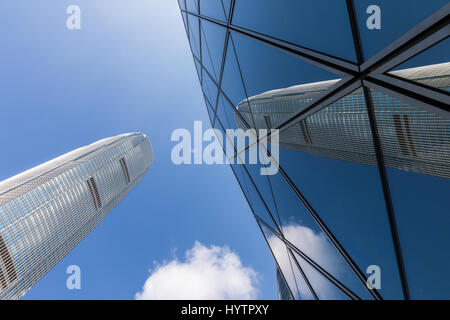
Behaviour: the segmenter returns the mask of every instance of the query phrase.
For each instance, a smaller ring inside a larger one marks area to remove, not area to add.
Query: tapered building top
[[[79,148],[6,180],[0,182],[0,299],[16,299],[21,297],[87,235],[120,200],[140,181],[147,171],[154,158],[150,140],[142,133],[128,133],[100,140],[87,146]]]

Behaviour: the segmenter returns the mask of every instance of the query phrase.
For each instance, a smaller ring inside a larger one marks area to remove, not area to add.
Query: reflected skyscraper
[[[271,159],[279,164],[279,172],[273,175],[261,176],[262,165],[245,162],[257,144],[240,146],[229,162],[258,225],[276,262],[276,266],[294,299],[449,299],[450,295],[447,272],[450,268],[449,242],[450,138],[449,60],[450,44],[448,21],[450,6],[447,0],[435,0],[427,3],[417,0],[376,1],[381,13],[381,30],[367,26],[373,17],[368,10],[374,3],[362,0],[307,1],[221,0],[178,0],[183,20],[211,124],[225,136],[228,129],[279,129],[280,152]],[[381,278],[381,286],[367,285],[367,279]]]
[[[392,168],[446,178],[450,178],[450,120],[418,110],[406,102],[400,102],[388,97],[382,98],[376,94],[374,98],[380,104],[380,108],[375,111],[375,115],[381,122],[377,132],[382,141],[389,141],[390,147],[384,150],[385,165]],[[296,124],[283,134],[279,142],[281,147],[322,157],[326,157],[376,166],[375,151],[371,144],[372,140],[368,117],[364,112],[364,94],[361,88],[337,102]],[[305,108],[311,100],[323,93],[329,87],[335,84],[340,80],[329,80],[329,81],[300,85],[266,92],[246,99],[236,107],[247,123],[255,123],[255,129],[273,129],[285,119],[290,118]],[[450,90],[450,62],[395,71],[393,75],[433,86],[446,91]],[[236,115],[235,120],[241,128],[246,129],[244,122]]]
[[[101,222],[107,213],[111,211],[144,176],[154,158],[150,140],[142,133],[128,133],[104,139],[70,152],[6,180],[0,182],[0,299],[19,299]]]

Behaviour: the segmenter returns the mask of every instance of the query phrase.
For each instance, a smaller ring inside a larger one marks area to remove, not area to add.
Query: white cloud
[[[196,300],[219,299],[256,299],[258,291],[256,287],[258,274],[250,267],[243,266],[238,255],[230,250],[227,246],[222,247],[214,246],[207,247],[197,241],[193,248],[187,251],[183,262],[176,259],[158,266],[153,270],[144,285],[142,291],[136,294],[135,298],[140,300],[149,299],[192,299]]]
[[[293,244],[309,257],[329,272],[335,276],[340,275],[343,271],[342,260],[339,259],[334,248],[330,244],[325,235],[321,232],[316,233],[310,228],[300,225],[291,224],[283,227],[284,237]],[[302,299],[313,298],[301,274],[295,266],[295,262],[290,260],[285,244],[277,237],[273,235],[267,239],[288,283],[294,295],[298,298],[297,287]],[[334,286],[305,261],[297,255],[297,259],[305,274],[320,299],[336,299],[340,298],[338,291]]]

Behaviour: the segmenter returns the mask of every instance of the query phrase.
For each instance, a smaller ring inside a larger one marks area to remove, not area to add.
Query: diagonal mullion
[[[301,250],[299,249],[282,235],[275,231],[263,220],[260,217],[256,216],[256,219],[267,228],[276,236],[281,240],[291,249],[295,252],[307,263],[323,276],[329,281],[335,285],[339,290],[349,297],[354,300],[361,300],[360,297],[332,275],[326,270]]]

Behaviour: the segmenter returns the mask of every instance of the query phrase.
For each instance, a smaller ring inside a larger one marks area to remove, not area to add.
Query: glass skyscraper
[[[19,299],[102,221],[106,214],[111,211],[144,176],[153,160],[153,152],[149,139],[142,133],[128,133],[104,139],[61,156],[6,180],[0,182],[0,299]]]
[[[293,299],[450,299],[450,282],[446,274],[450,267],[450,234],[446,228],[450,223],[450,164],[449,51],[449,5],[447,0],[436,0],[426,3],[419,0],[302,0],[179,0],[181,13],[212,126],[225,134],[227,129],[279,129],[279,173],[267,176],[260,175],[261,164],[247,164],[248,155],[257,145],[250,142],[235,153],[231,166],[276,262],[278,284],[283,279]],[[270,134],[266,148],[271,149]]]

